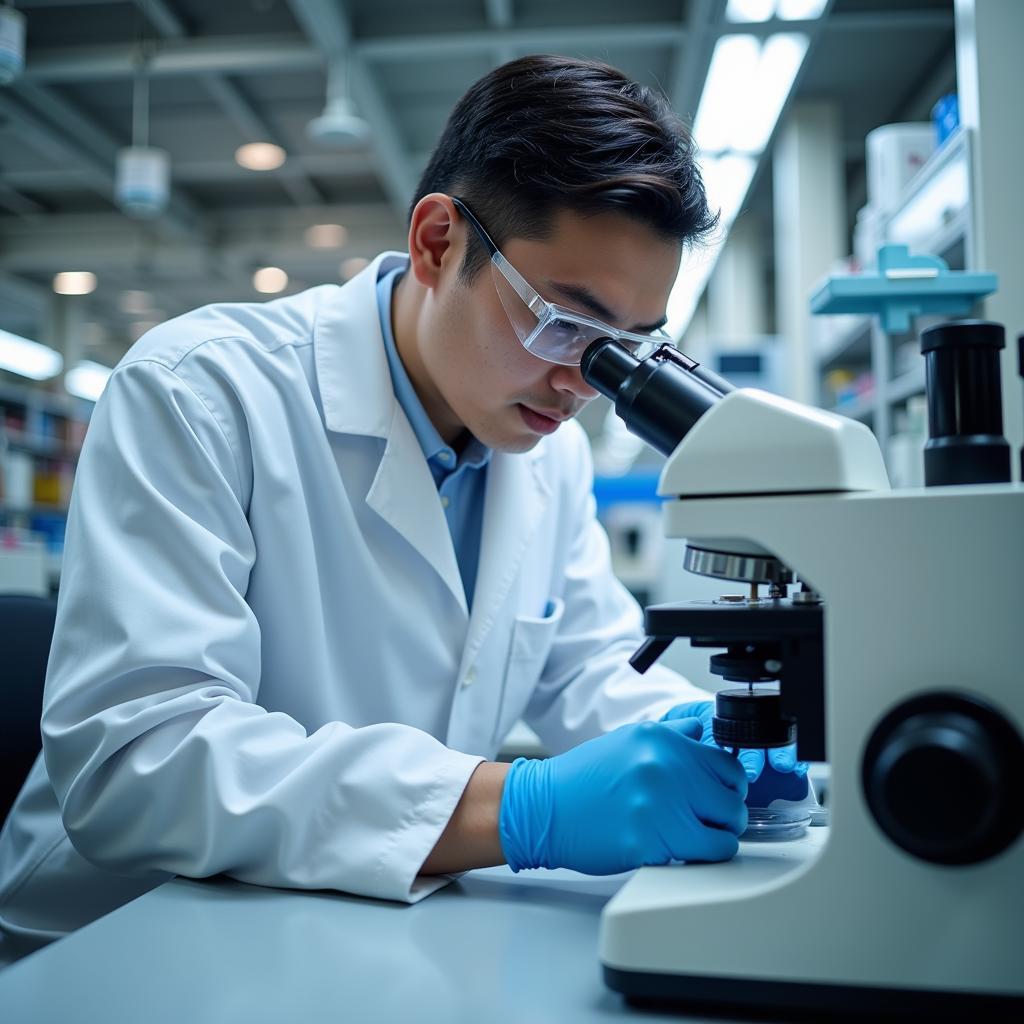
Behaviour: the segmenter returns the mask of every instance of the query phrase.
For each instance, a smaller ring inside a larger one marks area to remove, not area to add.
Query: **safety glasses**
[[[526,350],[545,361],[572,366],[579,365],[584,352],[591,343],[599,339],[610,338],[622,344],[638,359],[647,357],[670,338],[665,331],[659,330],[651,334],[641,334],[617,329],[596,319],[547,301],[527,282],[502,254],[475,216],[461,199],[452,196],[453,203],[472,226],[489,253],[492,278],[500,301],[517,336]]]

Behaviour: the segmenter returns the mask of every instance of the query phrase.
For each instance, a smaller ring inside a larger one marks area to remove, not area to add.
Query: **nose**
[[[581,402],[588,402],[598,396],[598,391],[584,381],[580,367],[556,364],[549,375],[549,382],[555,391]]]

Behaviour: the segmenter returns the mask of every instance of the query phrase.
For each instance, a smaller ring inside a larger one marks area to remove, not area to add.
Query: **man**
[[[625,660],[641,640],[640,610],[611,573],[606,538],[595,520],[588,446],[572,416],[596,394],[581,378],[579,358],[589,338],[611,334],[639,350],[656,342],[683,245],[697,242],[714,224],[685,132],[661,100],[603,64],[532,56],[501,67],[473,86],[452,114],[411,208],[407,256],[387,253],[344,287],[325,286],[270,303],[206,306],[150,331],[119,364],[96,408],[77,473],[43,716],[43,749],[0,839],[0,957],[10,960],[99,916],[172,876],[224,873],[255,884],[337,890],[411,902],[442,885],[446,874],[484,865],[561,866],[600,874],[675,860],[732,857],[746,820],[744,767],[700,733],[710,718],[708,695],[665,669],[635,675]],[[556,756],[507,766],[491,761],[510,726],[522,716]],[[750,751],[743,762],[758,775],[765,758]],[[788,750],[774,767],[800,772]]]

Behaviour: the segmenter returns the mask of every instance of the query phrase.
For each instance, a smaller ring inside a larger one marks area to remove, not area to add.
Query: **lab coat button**
[[[462,681],[461,687],[466,688],[472,685],[477,679],[475,668],[470,668],[466,673]]]

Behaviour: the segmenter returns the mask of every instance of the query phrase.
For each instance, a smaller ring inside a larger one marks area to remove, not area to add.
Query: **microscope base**
[[[666,1005],[691,1012],[713,1013],[753,1011],[760,1013],[861,1016],[884,1014],[895,1016],[964,1017],[980,1013],[992,1015],[997,1019],[1018,1018],[1024,1009],[1024,999],[1011,996],[799,982],[767,981],[741,978],[631,972],[603,966],[603,979],[609,988],[622,994],[628,1003],[642,1009],[652,1009]]]
[[[874,931],[856,924],[857,906],[846,901],[857,888],[852,878],[816,898],[793,896],[792,882],[821,872],[832,829],[817,826],[795,841],[741,842],[738,856],[726,863],[673,865],[640,869],[608,904],[602,916],[601,957],[605,983],[635,1005],[670,1004],[696,1012],[751,1011],[790,1014],[880,1013],[905,1016],[931,1011],[936,1016],[989,1010],[999,1019],[1024,1012],[1024,991],[1008,991],[980,970],[973,986],[950,980],[956,972],[927,969],[928,956],[919,959],[915,988],[906,986],[911,977],[904,939],[887,933],[882,921]],[[943,914],[933,922],[937,931],[943,929]],[[943,959],[935,949],[933,960]]]

